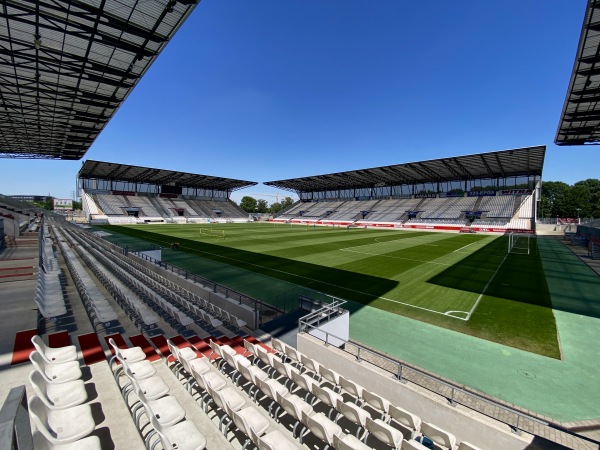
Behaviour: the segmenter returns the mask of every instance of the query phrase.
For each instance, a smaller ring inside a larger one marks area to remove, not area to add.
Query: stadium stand
[[[465,230],[504,233],[508,231],[532,233],[541,172],[545,153],[545,146],[533,147],[375,168],[332,174],[268,182],[264,184],[296,192],[300,200],[288,210],[275,217],[273,221],[303,224],[463,231]]]
[[[191,223],[215,221],[248,221],[248,214],[228,199],[234,190],[257,184],[252,182],[165,170],[87,160],[78,175],[84,213],[91,223],[125,224],[130,223],[162,222]],[[169,184],[164,184],[165,179],[169,179]]]

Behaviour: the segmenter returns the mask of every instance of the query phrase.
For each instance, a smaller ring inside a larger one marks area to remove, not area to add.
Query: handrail
[[[9,393],[0,411],[0,450],[33,450],[33,442],[29,417],[25,385],[21,385],[12,388]]]
[[[325,335],[324,339],[314,335],[310,335],[324,341],[326,346],[330,344],[331,338],[345,343],[341,350],[355,357],[358,362],[365,361],[394,375],[399,382],[403,383],[410,382],[446,398],[451,406],[458,404],[478,412],[508,425],[516,435],[525,430],[523,426],[523,421],[530,421],[556,430],[569,435],[600,446],[600,441],[568,430],[557,425],[498,402],[450,383],[414,367],[388,357],[354,341],[346,341],[338,336],[305,322],[303,317],[301,321],[300,333],[312,328],[317,329]],[[476,408],[476,402],[483,402],[514,416],[514,420],[509,420],[507,414],[492,415],[487,408]],[[348,347],[354,347],[358,350],[354,353]],[[437,385],[440,389],[432,389],[432,384]],[[390,371],[389,365],[396,368]],[[536,434],[532,431],[526,431],[530,434]],[[388,365],[382,364],[377,361],[382,361]]]

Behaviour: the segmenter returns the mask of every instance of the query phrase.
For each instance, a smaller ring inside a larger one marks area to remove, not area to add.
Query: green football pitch
[[[163,246],[163,260],[252,296],[279,306],[302,287],[348,300],[352,312],[366,305],[474,336],[554,358],[560,358],[556,326],[549,293],[535,238],[528,240],[529,251],[508,252],[508,238],[486,235],[362,229],[264,223],[234,224],[106,226],[102,229],[114,234],[112,238],[135,249],[144,249],[151,243]],[[169,249],[173,241],[180,244],[179,252]],[[527,247],[525,237],[516,246]]]

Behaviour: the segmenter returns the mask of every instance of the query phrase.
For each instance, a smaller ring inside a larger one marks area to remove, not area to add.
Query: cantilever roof
[[[200,0],[98,0],[4,0],[0,10],[0,157],[23,158],[80,159],[143,75],[191,12]]]
[[[579,44],[571,77],[555,140],[556,145],[582,145],[588,143],[595,143],[600,142],[600,0],[588,0],[588,3],[580,37]]]
[[[145,183],[155,185],[171,185],[192,188],[210,189],[226,191],[233,191],[258,184],[256,182],[239,180],[206,175],[196,174],[176,171],[106,162],[87,160],[83,164],[78,174],[78,178],[89,179],[97,179],[137,183]]]
[[[322,175],[267,182],[263,184],[283,189],[299,192],[321,191],[343,189],[352,189],[446,181],[509,177],[514,176],[541,176],[543,167],[546,147],[542,146],[531,147],[439,159],[427,161],[401,164]]]

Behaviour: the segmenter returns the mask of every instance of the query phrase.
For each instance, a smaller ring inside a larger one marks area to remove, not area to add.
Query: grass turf
[[[355,302],[351,309],[367,305],[474,336],[555,358],[560,357],[556,327],[549,294],[535,239],[531,239],[531,251],[529,255],[507,253],[507,239],[480,235],[394,231],[256,224],[157,225],[102,227],[106,230],[167,247],[174,241],[180,242],[180,252],[164,251],[164,259],[190,271],[275,304],[294,286],[303,286]]]

